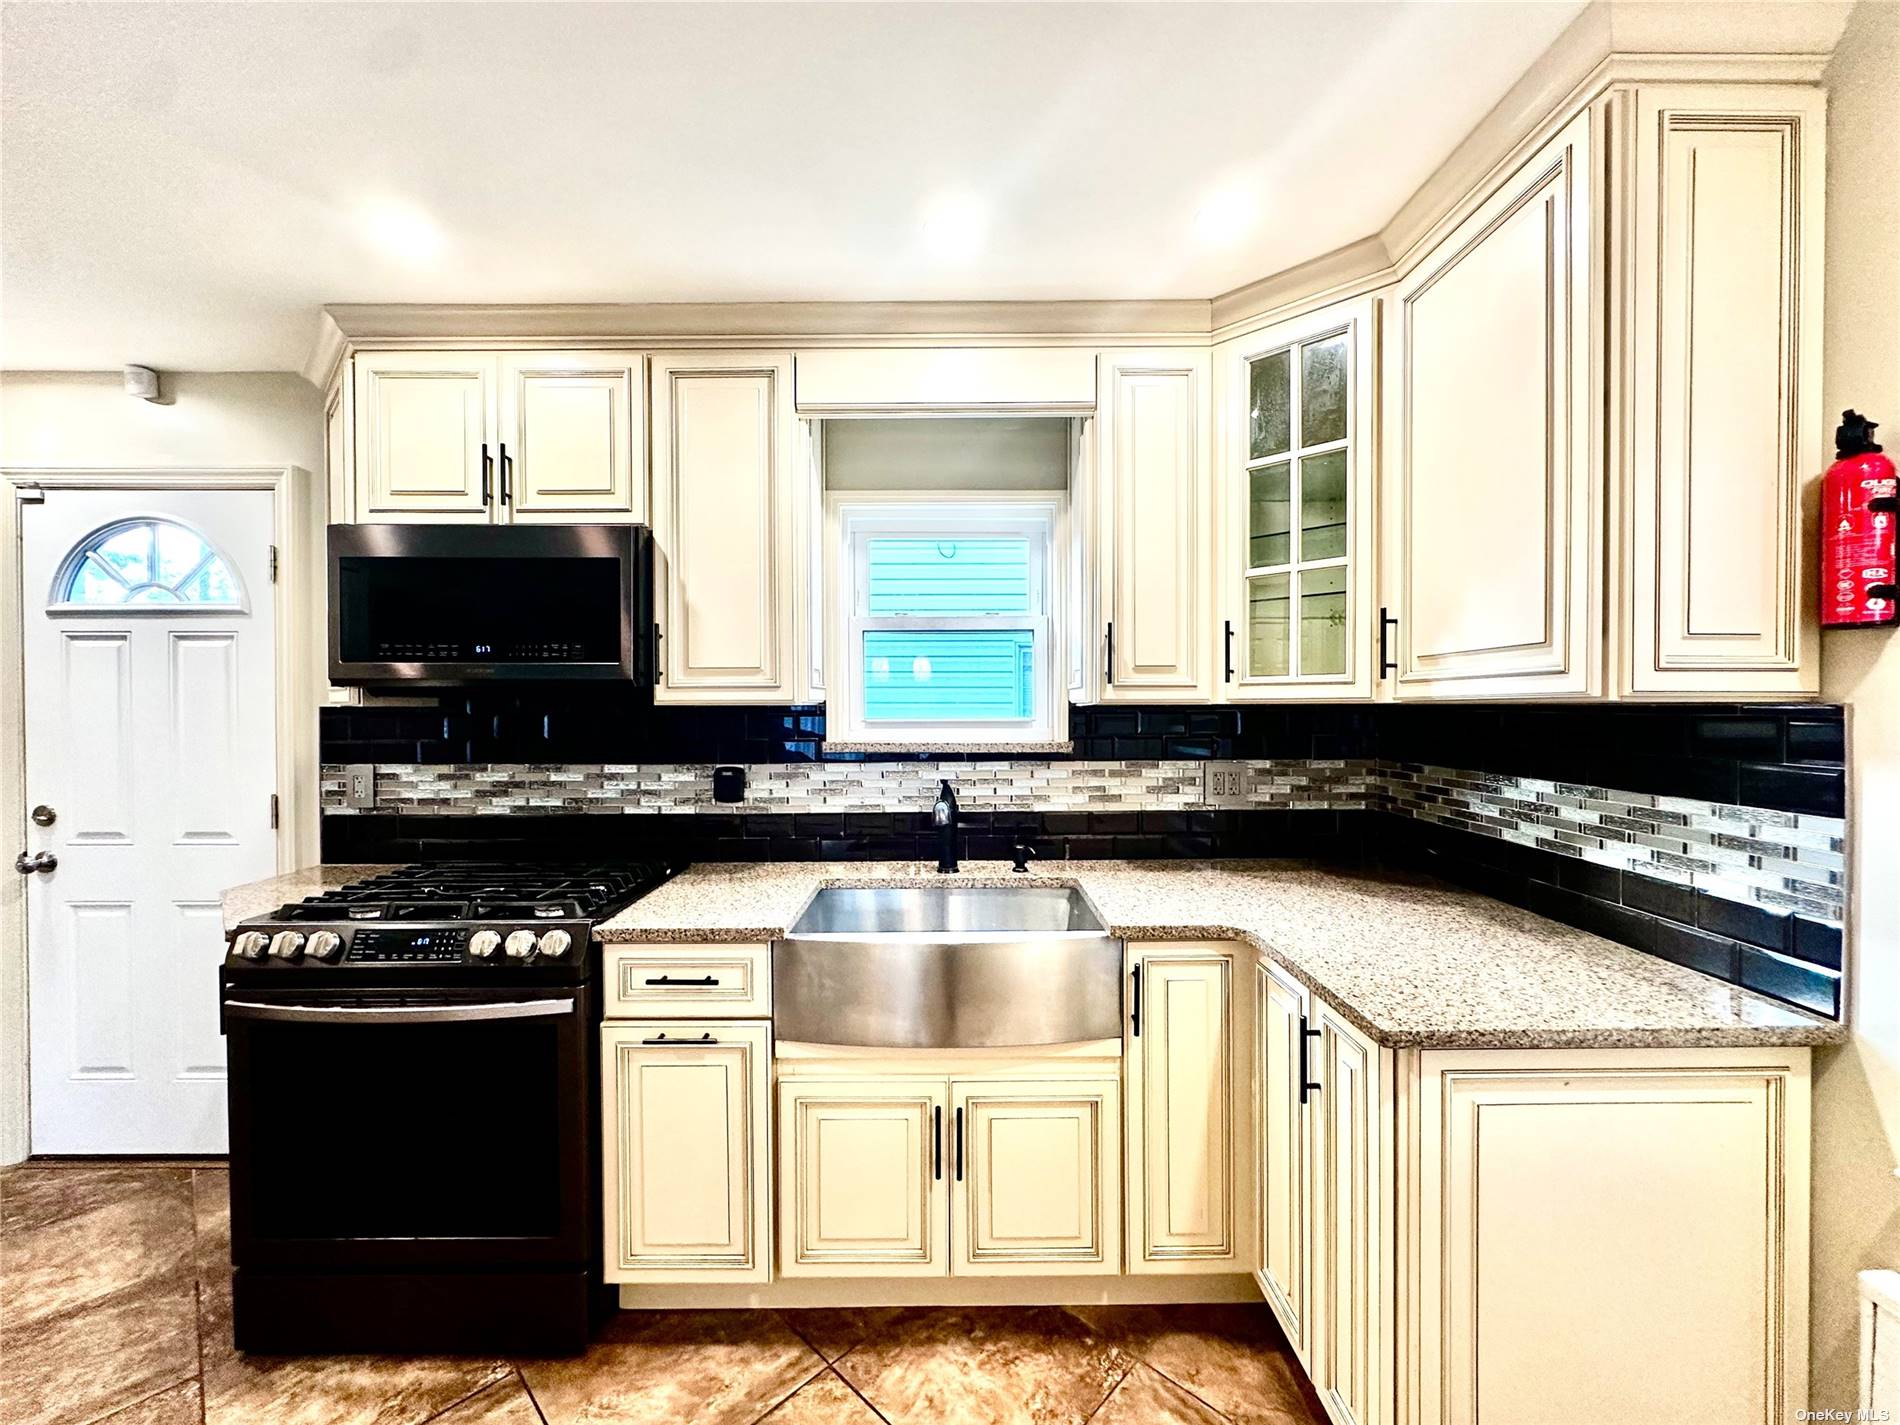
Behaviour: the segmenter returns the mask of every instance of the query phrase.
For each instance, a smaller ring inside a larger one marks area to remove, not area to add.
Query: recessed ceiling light
[[[966,192],[945,192],[925,203],[921,218],[922,241],[925,248],[931,255],[948,260],[966,259],[980,251],[987,236],[989,217],[986,205],[973,194]]]
[[[416,204],[397,199],[373,199],[363,204],[359,215],[363,233],[371,245],[388,256],[404,262],[415,263],[429,260],[439,255],[445,246],[445,237],[433,219]]]
[[[1237,241],[1253,228],[1259,217],[1259,204],[1255,191],[1251,186],[1233,183],[1212,192],[1197,211],[1194,222],[1196,235],[1202,242],[1211,246],[1228,245]]]

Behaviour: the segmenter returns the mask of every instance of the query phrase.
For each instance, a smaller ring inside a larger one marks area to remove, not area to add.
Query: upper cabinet
[[[1372,530],[1375,303],[1366,298],[1329,307],[1216,347],[1221,417],[1219,456],[1221,608],[1218,692],[1228,699],[1298,698],[1332,700],[1371,697]]]
[[[1403,278],[1396,291],[1387,388],[1390,439],[1383,506],[1396,695],[1475,698],[1585,696],[1602,688],[1602,541],[1606,479],[1593,450],[1596,249],[1592,241],[1593,112],[1585,112],[1533,153]]]
[[[807,514],[800,508],[789,355],[736,352],[661,353],[653,358],[653,525],[660,558],[656,597],[662,643],[657,701],[696,703],[784,703],[794,700],[794,603],[801,591],[796,566]]]
[[[1831,424],[1820,406],[1825,96],[1813,88],[1661,86],[1622,95],[1616,113],[1633,134],[1619,190],[1627,203],[1616,236],[1631,252],[1626,334],[1628,423],[1623,461],[1620,688],[1629,694],[1800,694],[1819,690],[1811,566],[1813,482],[1826,465],[1823,438]]]
[[[363,352],[353,356],[353,402],[343,409],[354,429],[352,469],[347,479],[333,480],[332,519],[487,523],[640,521],[645,518],[645,357],[627,352],[400,352]],[[348,497],[348,509],[335,508],[338,496]]]
[[[1145,352],[1120,350],[1102,355],[1094,475],[1101,524],[1096,549],[1101,608],[1102,696],[1104,701],[1208,701],[1211,697],[1211,530],[1208,351],[1180,349]]]
[[[799,414],[1014,414],[1085,415],[1096,405],[1096,358],[1086,347],[929,347],[831,348],[799,352],[796,357],[796,403]]]

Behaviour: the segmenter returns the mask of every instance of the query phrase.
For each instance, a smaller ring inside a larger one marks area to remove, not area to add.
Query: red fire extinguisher
[[[1896,583],[1896,520],[1900,520],[1900,492],[1897,488],[1895,463],[1872,438],[1877,424],[1849,409],[1836,432],[1837,459],[1825,476],[1822,494],[1821,624],[1825,627],[1860,627],[1890,625],[1900,620],[1900,584]]]

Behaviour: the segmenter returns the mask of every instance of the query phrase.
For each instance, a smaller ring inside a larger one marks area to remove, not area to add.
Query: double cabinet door
[[[778,1087],[780,1274],[789,1277],[902,1277],[1113,1274],[1119,1271],[1120,1096],[1115,1079],[859,1078],[783,1078]]]
[[[1258,1281],[1335,1425],[1381,1425],[1394,1419],[1392,1240],[1386,1217],[1391,1210],[1393,1151],[1385,1103],[1393,1082],[1389,1055],[1279,966],[1263,959],[1256,965],[1254,1064]]]
[[[605,351],[404,351],[359,353],[352,358],[353,480],[354,518],[359,522],[423,520],[468,523],[549,522],[636,522],[646,519],[646,358],[642,353]]]

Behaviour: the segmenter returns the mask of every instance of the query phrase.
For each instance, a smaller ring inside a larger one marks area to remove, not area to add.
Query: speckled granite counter
[[[335,864],[306,867],[283,875],[228,888],[222,895],[223,927],[228,931],[241,920],[275,910],[280,906],[371,876],[395,869],[395,865],[375,864]]]
[[[1365,1032],[1388,1045],[1450,1047],[1727,1046],[1822,1044],[1845,1038],[1840,1026],[1595,936],[1439,882],[1385,872],[1354,873],[1295,861],[1143,862],[1086,861],[1012,874],[1005,863],[969,863],[955,878],[939,877],[931,863],[788,863],[700,865],[600,925],[599,934],[608,942],[722,942],[766,940],[783,935],[819,887],[856,884],[1077,885],[1090,897],[1116,934],[1130,940],[1232,939],[1258,947],[1335,1005]]]

